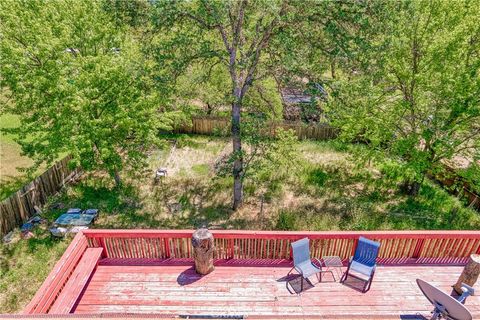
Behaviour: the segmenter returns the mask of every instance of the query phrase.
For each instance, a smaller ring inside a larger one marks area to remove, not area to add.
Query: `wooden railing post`
[[[424,244],[424,239],[422,238],[423,239],[418,239],[413,253],[412,258],[417,259],[420,257],[420,254],[423,248]]]
[[[352,248],[351,257],[353,257],[355,253],[356,248],[358,244],[358,239],[357,237],[354,241],[353,247]],[[346,258],[349,259],[349,257]]]
[[[100,244],[103,249],[102,257],[104,258],[108,258],[109,257],[108,252],[106,247],[105,242],[103,237],[100,237],[99,240]]]
[[[166,258],[170,258],[171,254],[170,256],[170,253],[169,238],[164,238],[165,250],[165,252]]]
[[[229,242],[229,246],[230,250],[226,251],[229,252],[228,257],[230,259],[234,259],[235,254],[234,239],[230,239]]]

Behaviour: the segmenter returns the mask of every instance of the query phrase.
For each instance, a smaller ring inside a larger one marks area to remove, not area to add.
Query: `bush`
[[[458,174],[468,183],[469,183],[471,189],[475,192],[479,194],[480,194],[480,165],[474,162],[467,168],[458,170]]]
[[[328,174],[320,168],[315,168],[311,170],[309,170],[308,175],[306,179],[306,182],[311,185],[313,185],[319,187],[324,186],[324,185],[328,179]]]
[[[279,230],[289,231],[294,230],[296,230],[296,214],[290,211],[285,211],[281,210],[279,214],[277,220],[275,228]]]

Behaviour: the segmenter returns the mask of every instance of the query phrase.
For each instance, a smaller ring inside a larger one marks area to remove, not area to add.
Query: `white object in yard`
[[[167,175],[167,168],[158,168],[156,171],[156,177],[157,179],[161,177],[166,177]]]
[[[89,227],[85,226],[74,226],[76,227],[72,227],[69,231],[71,233],[77,233],[81,231],[83,231],[89,229]]]
[[[67,234],[68,230],[67,228],[63,227],[52,227],[54,228],[50,228],[49,230],[52,235],[52,236],[62,238]]]

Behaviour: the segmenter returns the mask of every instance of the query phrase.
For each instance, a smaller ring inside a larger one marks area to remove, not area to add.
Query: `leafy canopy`
[[[126,167],[136,167],[142,164],[147,149],[156,142],[156,129],[160,120],[155,106],[160,97],[152,89],[148,66],[133,38],[125,27],[116,25],[98,1],[43,1],[29,0],[25,1],[4,1],[0,3],[0,23],[1,28],[0,47],[2,53],[0,57],[1,84],[16,103],[7,111],[21,116],[21,126],[15,130],[19,137],[18,141],[26,155],[36,160],[37,164],[44,162],[50,163],[63,154],[70,153],[74,158],[73,165],[81,165],[85,170],[102,169],[119,178],[117,173]]]
[[[421,182],[428,170],[441,170],[440,163],[456,156],[478,159],[480,148],[480,17],[480,4],[476,1],[408,1],[404,2],[385,3],[385,20],[377,21],[375,31],[369,35],[370,46],[358,54],[358,60],[369,62],[358,67],[346,77],[334,83],[333,99],[330,100],[329,113],[335,124],[341,128],[344,139],[367,142],[374,150],[387,151],[389,155],[400,161],[403,169],[398,172],[407,180]]]

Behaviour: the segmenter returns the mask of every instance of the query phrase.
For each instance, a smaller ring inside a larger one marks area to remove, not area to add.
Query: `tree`
[[[175,103],[179,105],[193,105],[198,106],[200,104],[206,114],[211,115],[219,111],[228,104],[230,91],[224,84],[229,81],[229,74],[221,65],[215,64],[203,63],[199,62],[190,66],[185,72],[176,79],[174,95],[175,95]]]
[[[157,112],[158,95],[152,89],[147,66],[133,39],[124,28],[115,25],[110,16],[103,10],[101,3],[93,0],[81,1],[28,1],[0,2],[0,24],[1,28],[0,47],[1,88],[7,88],[15,104],[7,111],[21,116],[21,126],[16,130],[23,153],[36,160],[37,165],[43,162],[51,163],[64,153],[73,155],[73,165],[80,165],[86,170],[101,169],[107,171],[120,184],[120,171],[128,167],[137,167],[143,163],[147,149],[156,142],[156,129],[162,122]]]
[[[366,141],[374,149],[386,150],[403,165],[399,173],[405,181],[404,187],[409,194],[416,195],[427,173],[443,169],[442,162],[455,156],[478,158],[480,133],[480,29],[479,3],[474,1],[441,2],[425,1],[412,1],[399,3],[385,4],[386,18],[375,26],[378,31],[370,40],[372,46],[366,51],[359,53],[368,64],[361,66],[347,79],[338,82],[330,107],[330,114],[336,124],[342,128],[344,138]]]
[[[176,73],[181,73],[192,61],[207,60],[216,63],[220,62],[227,68],[231,82],[231,130],[234,160],[233,167],[233,209],[237,209],[241,205],[243,198],[243,188],[242,177],[244,168],[244,156],[242,148],[241,117],[245,96],[254,83],[259,77],[259,65],[263,64],[262,57],[272,38],[287,21],[287,1],[208,1],[202,0],[190,2],[165,0],[156,2],[156,14],[154,18],[156,23],[157,32],[161,33],[167,30],[175,30],[175,34],[164,37],[162,43],[157,48],[157,56],[161,63],[173,65]],[[165,58],[169,56],[174,58],[175,62]]]

